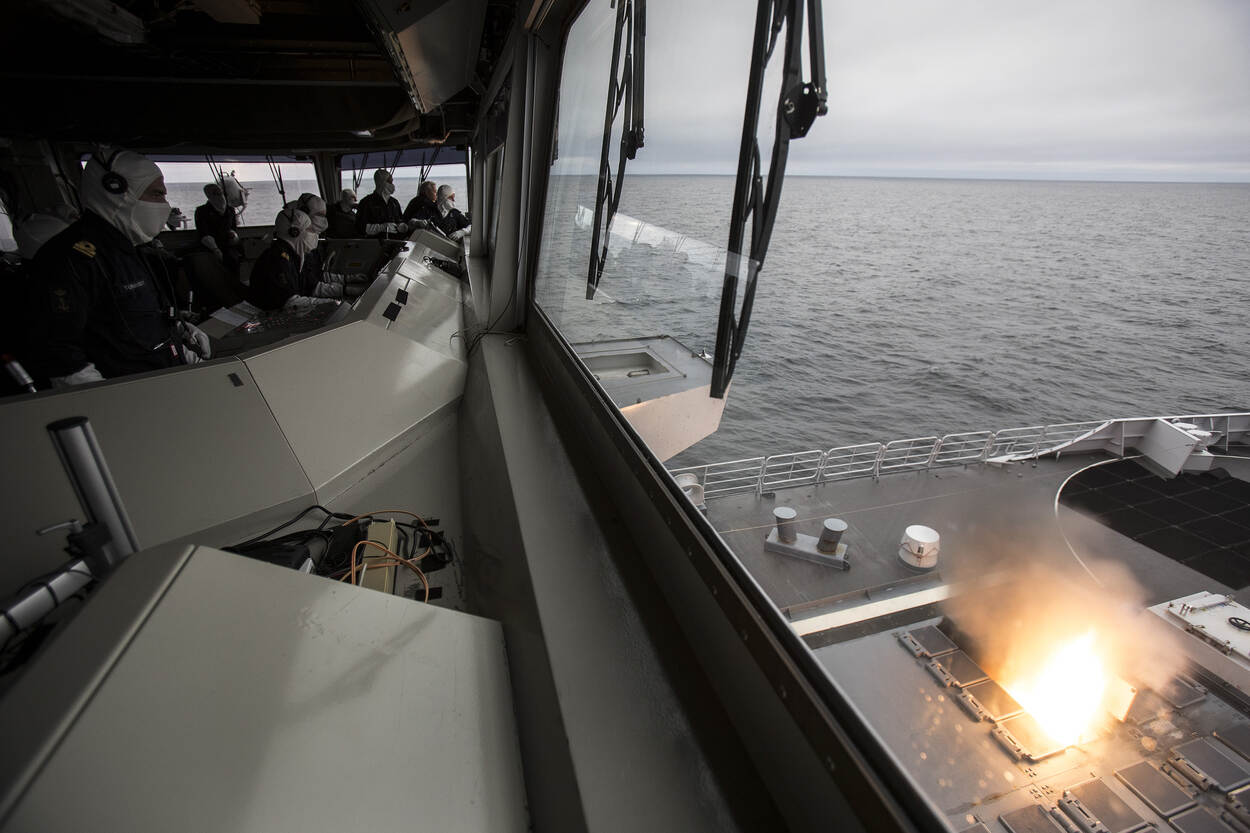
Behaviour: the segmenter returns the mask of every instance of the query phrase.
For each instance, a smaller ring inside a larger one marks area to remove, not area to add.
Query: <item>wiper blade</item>
[[[608,253],[609,232],[619,204],[627,161],[634,158],[644,142],[643,116],[644,82],[645,0],[618,0],[617,13],[609,86],[605,109],[605,115],[586,294],[588,300],[593,299],[602,276]],[[612,178],[610,158],[612,128],[623,107],[623,119],[615,183]]]
[[[816,118],[827,113],[821,0],[763,0],[759,0],[725,271],[713,367],[711,397],[723,398],[745,343],[759,274],[762,268],[773,229],[791,140],[805,136]],[[769,171],[766,184],[761,173],[761,156],[757,137],[765,72],[783,26],[786,31],[783,74]],[[805,10],[809,28],[809,81],[802,80],[802,35]],[[741,311],[735,319],[739,277],[745,278]],[[747,220],[751,221],[750,245],[744,248]]]

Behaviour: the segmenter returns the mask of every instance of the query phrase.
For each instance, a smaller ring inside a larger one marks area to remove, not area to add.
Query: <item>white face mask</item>
[[[225,213],[227,207],[224,195],[222,196],[211,196],[207,198],[211,206],[219,213]]]
[[[131,243],[135,245],[149,242],[156,238],[169,219],[171,208],[167,201],[153,202],[139,200],[122,208],[117,217],[119,228]]]
[[[455,206],[448,198],[438,199],[437,206],[441,214],[446,215]]]
[[[323,214],[311,215],[312,224],[311,229],[318,235],[324,233],[328,228],[328,218]]]
[[[319,243],[317,230],[311,228],[303,232],[303,243],[305,251],[311,251],[316,249]]]

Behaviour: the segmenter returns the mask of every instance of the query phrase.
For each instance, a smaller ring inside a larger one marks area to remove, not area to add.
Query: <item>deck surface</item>
[[[1202,590],[1233,594],[1242,603],[1250,602],[1250,588],[1239,590],[1201,572],[1099,522],[1089,507],[1054,506],[1057,492],[1071,474],[1111,457],[1101,454],[1084,454],[999,466],[981,465],[908,472],[786,489],[760,496],[750,493],[708,499],[708,518],[782,612],[794,620],[844,605],[859,604],[909,586],[919,587],[967,579],[1037,561],[1079,578],[1085,572],[1067,544],[1099,575],[1107,575],[1123,564],[1140,585],[1148,605]],[[773,523],[772,512],[777,505],[797,509],[797,531],[817,536],[824,518],[839,517],[850,525],[844,537],[852,569],[843,571],[765,551],[763,541]],[[918,573],[901,562],[897,554],[903,530],[912,523],[930,526],[941,534],[941,549],[936,575]]]

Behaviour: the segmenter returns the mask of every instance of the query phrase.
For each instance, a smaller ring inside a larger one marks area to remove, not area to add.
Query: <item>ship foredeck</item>
[[[1065,575],[1080,576],[1084,571],[1074,552],[1099,576],[1127,567],[1148,605],[1201,590],[1233,594],[1240,602],[1250,602],[1250,550],[1242,561],[1241,550],[1192,532],[1195,522],[1232,523],[1223,517],[1213,520],[1191,496],[1214,496],[1217,489],[1232,485],[1211,474],[1188,474],[1166,481],[1127,460],[1091,469],[1071,480],[1056,514],[1055,497],[1069,477],[1094,464],[1116,459],[1100,451],[1000,465],[982,464],[915,471],[718,497],[707,501],[708,518],[769,596],[801,633],[810,634],[849,621],[846,612],[874,603],[889,613],[889,599],[928,591],[939,602],[947,586],[1039,561]],[[764,550],[776,506],[795,508],[798,531],[816,535],[824,518],[840,518],[849,525],[843,537],[851,567],[845,571]],[[915,523],[931,527],[941,534],[939,565],[931,574],[914,571],[897,557],[903,529]],[[1129,516],[1146,529],[1126,529],[1120,521]],[[1183,504],[1174,496],[1186,492]]]

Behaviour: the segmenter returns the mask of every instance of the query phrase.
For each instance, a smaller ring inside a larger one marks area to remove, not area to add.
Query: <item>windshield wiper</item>
[[[644,140],[643,119],[645,12],[645,0],[616,0],[618,4],[609,86],[606,105],[586,294],[586,299],[593,299],[601,278],[608,254],[608,237],[620,200],[626,163],[636,155]],[[624,112],[615,184],[613,180],[609,156],[612,128],[623,106]],[[624,50],[622,67],[622,46]]]
[[[714,358],[711,397],[722,398],[730,382],[747,334],[758,276],[763,264],[774,224],[791,139],[805,136],[816,118],[827,113],[821,0],[806,0],[809,36],[810,81],[802,80],[802,40],[804,0],[759,0],[725,271]],[[783,73],[770,166],[766,186],[762,178],[757,135],[765,72],[783,25],[786,29]],[[741,312],[734,318],[739,276],[746,275]],[[750,246],[744,250],[743,242],[748,218],[751,222]]]

